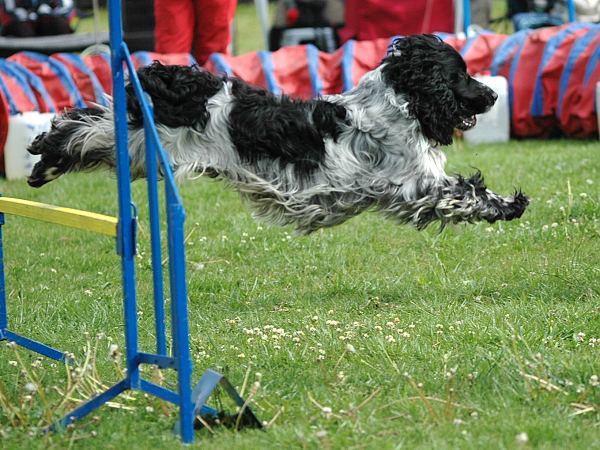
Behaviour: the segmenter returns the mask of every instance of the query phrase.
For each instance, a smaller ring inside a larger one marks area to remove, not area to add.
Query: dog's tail
[[[50,131],[38,135],[28,148],[29,153],[42,156],[40,161],[36,163],[28,180],[28,184],[33,187],[39,187],[51,181],[68,172],[92,169],[103,165],[109,167],[115,167],[114,132],[112,109],[98,106],[92,108],[74,109],[66,112],[58,116],[53,120]]]

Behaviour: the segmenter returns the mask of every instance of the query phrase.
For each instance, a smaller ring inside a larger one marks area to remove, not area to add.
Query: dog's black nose
[[[495,91],[490,89],[492,98],[493,98],[493,102],[494,102],[498,99],[498,95]]]

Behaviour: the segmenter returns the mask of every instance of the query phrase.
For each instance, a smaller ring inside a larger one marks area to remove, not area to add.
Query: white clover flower
[[[525,432],[521,432],[516,435],[516,442],[521,445],[526,445],[529,441],[528,434]]]
[[[321,430],[317,432],[316,431],[315,436],[319,439],[323,439],[327,437],[327,431],[323,430]]]

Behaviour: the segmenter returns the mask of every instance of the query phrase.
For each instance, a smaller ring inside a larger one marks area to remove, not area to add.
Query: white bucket
[[[595,99],[596,103],[596,112],[598,124],[598,131],[600,135],[600,83],[599,81],[596,85],[596,94]]]
[[[475,79],[485,84],[492,89],[498,94],[498,98],[491,110],[486,113],[477,116],[477,122],[476,126],[469,130],[464,132],[464,140],[469,143],[473,144],[486,143],[498,143],[510,141],[510,122],[509,99],[508,84],[506,78],[499,76],[482,76]]]
[[[27,112],[9,117],[9,124],[7,140],[4,150],[5,168],[5,174],[7,179],[20,179],[29,176],[35,163],[40,159],[39,155],[32,155],[27,152],[27,147],[38,134],[49,130],[52,118],[55,117],[53,113]]]

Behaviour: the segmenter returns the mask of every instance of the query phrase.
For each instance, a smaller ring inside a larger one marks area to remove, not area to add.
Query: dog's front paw
[[[516,191],[512,198],[512,203],[507,204],[507,210],[505,215],[504,220],[511,220],[515,219],[520,218],[525,211],[529,204],[529,198],[519,190],[520,191]]]
[[[499,220],[508,221],[520,218],[522,216],[529,204],[529,198],[519,190],[513,196],[504,198],[492,193],[490,193],[490,200],[493,207],[488,209],[488,214],[484,214],[484,219],[490,223],[493,223]]]

